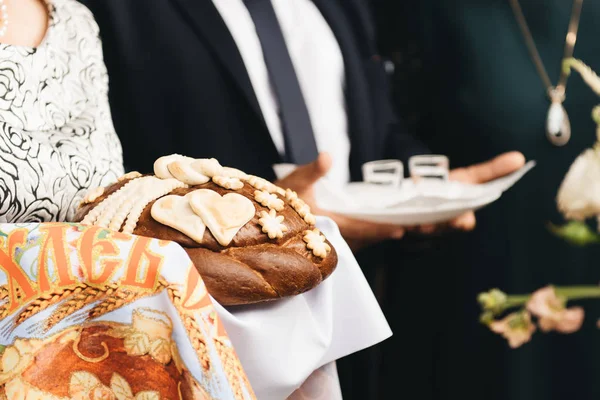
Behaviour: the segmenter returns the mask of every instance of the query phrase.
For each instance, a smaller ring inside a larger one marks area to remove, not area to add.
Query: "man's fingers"
[[[389,239],[401,239],[405,233],[404,227],[393,225],[369,222],[357,220],[334,214],[328,214],[338,225],[344,236],[349,238],[370,241],[379,241]]]
[[[289,175],[283,179],[276,182],[279,186],[286,188],[290,188],[298,192],[303,192],[310,189],[314,184],[314,183],[327,174],[331,167],[332,163],[332,159],[328,153],[321,153],[314,162],[300,166]]]
[[[474,212],[468,212],[450,221],[437,224],[426,224],[408,227],[406,227],[406,231],[427,235],[437,234],[452,230],[470,231],[474,229],[476,225],[476,218]]]
[[[474,212],[468,212],[458,217],[451,222],[451,226],[456,229],[467,231],[473,230],[476,225],[476,218]]]
[[[425,224],[427,225],[420,225],[418,231],[423,234],[432,234],[436,232],[439,228],[439,225],[429,224]]]
[[[498,156],[489,161],[463,168],[456,169],[450,172],[450,179],[474,184],[484,183],[509,174],[521,168],[525,163],[525,158],[523,154],[519,152],[508,152]]]
[[[360,235],[363,237],[368,238],[379,240],[392,239],[397,240],[403,238],[405,234],[405,230],[404,228],[392,225],[386,225],[378,224],[364,223],[359,226],[356,232],[357,236]]]

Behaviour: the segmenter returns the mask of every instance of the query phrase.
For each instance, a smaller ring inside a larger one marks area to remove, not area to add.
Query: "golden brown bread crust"
[[[146,206],[133,233],[139,235],[177,242],[186,250],[202,277],[210,294],[222,305],[234,305],[254,303],[300,294],[315,287],[332,273],[337,264],[337,255],[332,245],[326,242],[332,248],[325,258],[317,257],[307,247],[303,239],[305,230],[313,229],[293,208],[283,195],[276,195],[285,202],[284,209],[276,214],[284,217],[284,224],[288,229],[280,239],[271,239],[263,232],[259,222],[260,212],[270,210],[254,200],[255,188],[246,182],[241,190],[227,190],[211,182],[187,188],[176,189],[169,194],[184,195],[198,189],[210,189],[222,195],[234,192],[242,195],[251,200],[256,210],[253,219],[241,228],[228,247],[221,246],[207,228],[200,244],[186,235],[153,219],[151,213],[153,202]],[[93,203],[82,205],[74,221],[79,222],[97,205],[129,181],[125,180],[109,187]]]
[[[51,343],[47,344],[36,353],[34,362],[23,372],[22,379],[42,391],[56,396],[69,397],[73,373],[80,371],[94,375],[103,385],[110,387],[115,370],[128,383],[133,394],[146,391],[154,391],[159,393],[161,399],[178,399],[180,389],[183,399],[209,399],[205,396],[197,397],[198,386],[185,370],[179,371],[173,359],[166,366],[153,359],[150,355],[136,356],[128,355],[124,344],[126,340],[110,334],[111,328],[108,324],[99,323],[83,328],[77,343],[68,331],[58,335]],[[75,348],[81,355],[95,361],[90,362],[83,359],[76,353]]]

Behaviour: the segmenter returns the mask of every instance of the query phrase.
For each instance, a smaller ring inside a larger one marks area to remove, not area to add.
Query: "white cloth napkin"
[[[336,363],[332,362],[314,371],[310,377],[289,397],[285,400],[343,400],[341,389],[338,376]]]
[[[334,246],[338,254],[339,264],[331,276],[311,291],[294,297],[261,304],[224,308],[215,302],[215,307],[220,316],[259,400],[284,400],[291,394],[316,370],[324,365],[343,357],[376,344],[390,337],[392,333],[372,291],[350,249],[340,234],[336,224],[328,218],[317,217],[317,226]]]

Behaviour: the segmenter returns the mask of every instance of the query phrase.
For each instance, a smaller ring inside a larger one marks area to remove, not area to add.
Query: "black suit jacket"
[[[148,172],[158,156],[175,153],[196,157],[214,157],[223,163],[266,178],[275,178],[271,166],[281,161],[266,126],[242,59],[231,35],[211,0],[82,0],[93,12],[99,25],[110,82],[110,100],[115,127],[122,141],[126,168]],[[403,131],[394,116],[389,97],[388,78],[376,51],[374,29],[368,10],[361,0],[314,0],[333,30],[343,53],[346,75],[346,97],[351,145],[350,169],[353,180],[361,179],[360,166],[367,161],[391,157],[406,160],[410,155],[426,152],[426,148]]]

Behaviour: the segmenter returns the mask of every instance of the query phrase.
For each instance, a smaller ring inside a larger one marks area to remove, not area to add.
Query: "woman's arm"
[[[55,0],[46,38],[37,49],[20,46],[0,46],[0,82],[8,91],[0,103],[0,222],[53,221],[66,221],[72,218],[80,200],[90,188],[111,183],[123,172],[121,147],[112,124],[108,102],[108,84],[97,27],[89,11],[73,0]]]

